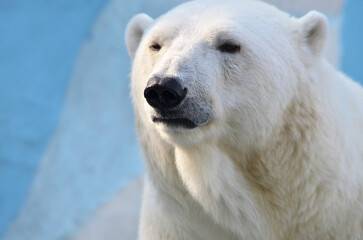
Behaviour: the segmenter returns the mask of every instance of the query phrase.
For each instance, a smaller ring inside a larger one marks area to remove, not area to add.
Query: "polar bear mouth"
[[[190,129],[192,129],[198,126],[193,122],[190,120],[186,118],[176,118],[170,119],[154,117],[152,120],[154,121],[152,122],[159,123],[166,124],[166,125],[174,127],[180,127]]]

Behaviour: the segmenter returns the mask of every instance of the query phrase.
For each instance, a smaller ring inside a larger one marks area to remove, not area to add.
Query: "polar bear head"
[[[299,95],[299,86],[306,82],[320,61],[326,38],[327,24],[325,17],[318,12],[311,12],[299,19],[294,18],[270,5],[257,1],[247,0],[245,1],[193,1],[182,4],[159,18],[154,20],[145,14],[136,15],[129,23],[126,32],[126,42],[129,54],[133,61],[131,87],[136,116],[144,128],[153,129],[166,139],[172,142],[184,144],[194,144],[204,140],[216,140],[224,137],[247,144],[257,144],[268,138],[274,127],[282,121],[283,113],[293,98]]]

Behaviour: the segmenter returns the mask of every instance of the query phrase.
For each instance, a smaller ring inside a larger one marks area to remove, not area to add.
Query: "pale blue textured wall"
[[[0,238],[16,216],[25,200],[39,165],[41,157],[48,144],[59,118],[72,70],[80,47],[89,35],[90,27],[101,8],[109,0],[77,1],[68,0],[58,1],[30,1],[0,0],[0,7],[0,145]]]
[[[355,80],[359,82],[363,85],[363,0],[347,0],[344,10],[344,16],[342,32],[342,59],[341,63],[342,67],[342,71]]]

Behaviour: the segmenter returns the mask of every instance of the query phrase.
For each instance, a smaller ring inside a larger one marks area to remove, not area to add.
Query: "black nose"
[[[153,77],[148,82],[146,87],[144,91],[144,96],[149,104],[150,105],[155,108],[160,109],[170,108],[176,106],[185,98],[187,92],[187,88],[183,89],[178,78],[173,78],[169,77],[165,78],[161,78]]]

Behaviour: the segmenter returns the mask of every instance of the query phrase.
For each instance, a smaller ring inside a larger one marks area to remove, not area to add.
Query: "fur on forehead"
[[[167,32],[176,26],[187,26],[196,25],[204,27],[202,28],[207,28],[211,26],[231,26],[232,23],[237,25],[242,24],[246,24],[252,21],[257,22],[253,19],[259,18],[258,21],[265,19],[264,21],[269,21],[279,19],[277,22],[286,22],[290,18],[289,14],[285,13],[270,5],[262,2],[250,0],[242,0],[242,5],[240,1],[232,0],[220,1],[208,0],[198,0],[184,3],[166,13],[155,21],[155,25],[163,29],[164,32]]]
[[[290,27],[296,21],[290,21],[290,16],[286,13],[280,11],[274,7],[267,4],[256,1],[244,1],[246,4],[237,4],[233,1],[228,0],[222,4],[220,1],[205,1],[193,1],[185,3],[172,10],[155,20],[148,34],[148,40],[160,43],[166,42],[179,36],[186,36],[194,38],[202,38],[208,42],[213,42],[233,40],[239,39],[243,36],[248,38],[249,35],[256,33],[261,36],[261,31],[255,31],[259,28],[263,28],[265,33],[269,32],[272,34],[282,32],[292,31]],[[267,11],[262,11],[260,7],[269,9]],[[267,23],[270,28],[265,28]]]

